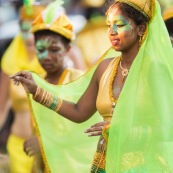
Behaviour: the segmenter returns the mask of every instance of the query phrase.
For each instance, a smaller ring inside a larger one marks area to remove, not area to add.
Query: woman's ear
[[[66,47],[66,52],[67,52],[71,49],[71,45],[69,43]]]
[[[146,25],[142,24],[138,26],[138,34],[139,36],[143,36],[146,30]]]

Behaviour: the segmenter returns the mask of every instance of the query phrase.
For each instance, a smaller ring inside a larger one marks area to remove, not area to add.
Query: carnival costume
[[[104,111],[98,107],[98,111],[102,114],[109,110],[112,102],[113,107],[115,106],[110,126],[106,127],[103,131],[104,140],[107,140],[106,154],[106,159],[105,168],[101,169],[96,161],[94,173],[132,173],[136,172],[145,173],[173,173],[173,124],[173,110],[172,106],[173,100],[173,67],[172,63],[173,51],[172,47],[166,27],[162,18],[159,3],[155,0],[116,0],[119,2],[123,2],[136,9],[150,20],[142,40],[142,44],[136,57],[133,62],[123,88],[117,101],[113,100],[112,93],[112,79],[108,79],[109,91],[106,95],[106,101],[109,93],[109,100]],[[35,102],[30,94],[30,100],[37,124],[42,135],[42,140],[46,143],[51,138],[56,140],[62,142],[61,138],[55,139],[57,135],[53,125],[48,123],[49,119],[53,119],[56,122],[58,115],[53,113],[50,109],[57,111],[61,105],[63,99],[75,102],[79,99],[87,87],[94,72],[99,62],[105,58],[115,57],[116,53],[111,47],[96,64],[95,66],[84,75],[73,82],[66,85],[58,86],[50,86],[35,74],[33,73],[34,79],[39,86],[53,95],[58,100],[45,104],[46,98],[41,95],[43,101],[38,100],[38,92],[33,98],[48,107],[49,109]],[[55,146],[49,147],[45,145],[44,151],[46,162],[55,165],[57,162],[57,160],[52,160],[52,155],[58,156],[59,147]],[[118,59],[111,62],[115,68],[110,68],[114,71],[107,69],[102,77],[111,75],[116,75],[116,63]],[[47,114],[43,113],[39,115],[37,109],[38,105],[42,108],[42,112],[47,112]],[[68,138],[61,144],[68,146],[71,139]],[[83,160],[86,153],[76,156]],[[59,170],[54,166],[51,170],[53,173]],[[104,102],[105,96],[99,103]],[[98,93],[98,100],[102,98]],[[80,128],[76,129],[79,134]],[[74,142],[77,144],[78,137]],[[103,90],[99,88],[99,93]],[[51,137],[54,133],[55,138]],[[64,137],[64,133],[62,133],[62,138]],[[88,143],[88,149],[91,147]],[[75,152],[73,157],[76,157]],[[101,80],[100,85],[103,84]],[[79,145],[76,149],[79,149]]]
[[[2,58],[2,71],[8,75],[10,75],[9,76],[22,70],[30,70],[35,72],[40,75],[44,75],[45,73],[41,66],[40,65],[36,56],[31,60],[29,60],[28,54],[25,47],[24,42],[20,33],[15,37],[10,45],[7,49]],[[23,149],[25,138],[23,138],[11,133],[8,139],[7,144],[7,148],[10,159],[10,169],[11,173],[30,173],[31,171],[32,166],[33,162],[33,157],[31,157],[27,156]],[[21,112],[28,112],[30,111],[29,106],[27,95],[21,84],[19,87],[18,87],[14,85],[12,81],[10,81],[9,90],[9,96],[11,100],[12,106],[14,113]],[[20,20],[23,21],[28,20],[32,20],[45,8],[42,6],[31,6],[30,11],[32,13],[27,14],[27,8],[23,5],[20,10]]]

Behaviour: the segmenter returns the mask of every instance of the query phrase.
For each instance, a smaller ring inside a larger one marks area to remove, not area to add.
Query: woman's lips
[[[43,68],[53,68],[53,64],[41,64],[45,67]]]
[[[118,45],[120,40],[118,39],[115,39],[111,40],[111,42],[113,46],[117,46]]]

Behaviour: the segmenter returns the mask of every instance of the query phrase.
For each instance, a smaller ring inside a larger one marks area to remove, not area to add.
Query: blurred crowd
[[[110,45],[105,34],[105,29],[106,24],[104,18],[106,6],[105,5],[106,0],[64,0],[64,6],[69,17],[73,25],[78,38],[75,42],[80,42],[79,47],[83,53],[83,57],[87,66],[94,63],[96,61],[92,58],[97,58],[102,55],[102,54]],[[4,52],[14,37],[19,31],[18,16],[19,18],[19,8],[22,6],[23,2],[22,0],[0,0],[0,59]],[[93,45],[91,45],[87,47],[83,45],[87,42],[87,39],[95,38],[99,39],[96,44],[99,44],[102,38],[94,35],[97,33],[98,28],[102,28],[103,34],[103,38],[107,41],[105,41],[104,45],[97,45],[100,47],[93,53],[88,51]],[[167,8],[173,5],[173,0],[159,0],[163,12]],[[49,4],[52,0],[37,0],[34,2],[44,4]],[[99,19],[95,17],[100,17]],[[95,37],[91,37],[91,35],[94,36]],[[101,49],[104,47],[104,50]],[[88,34],[90,38],[88,38]],[[107,0],[110,1],[112,0]],[[86,59],[87,56],[87,61]]]

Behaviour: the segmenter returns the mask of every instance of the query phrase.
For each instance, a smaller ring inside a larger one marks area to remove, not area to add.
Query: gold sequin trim
[[[122,158],[121,166],[121,170],[124,171],[125,171],[138,166],[143,164],[144,162],[144,154],[141,152],[133,152],[125,154],[124,154]]]
[[[98,168],[96,169],[100,168],[104,170],[105,170],[106,158],[106,157],[103,153],[97,152],[96,153],[94,157],[93,165],[94,165]]]

